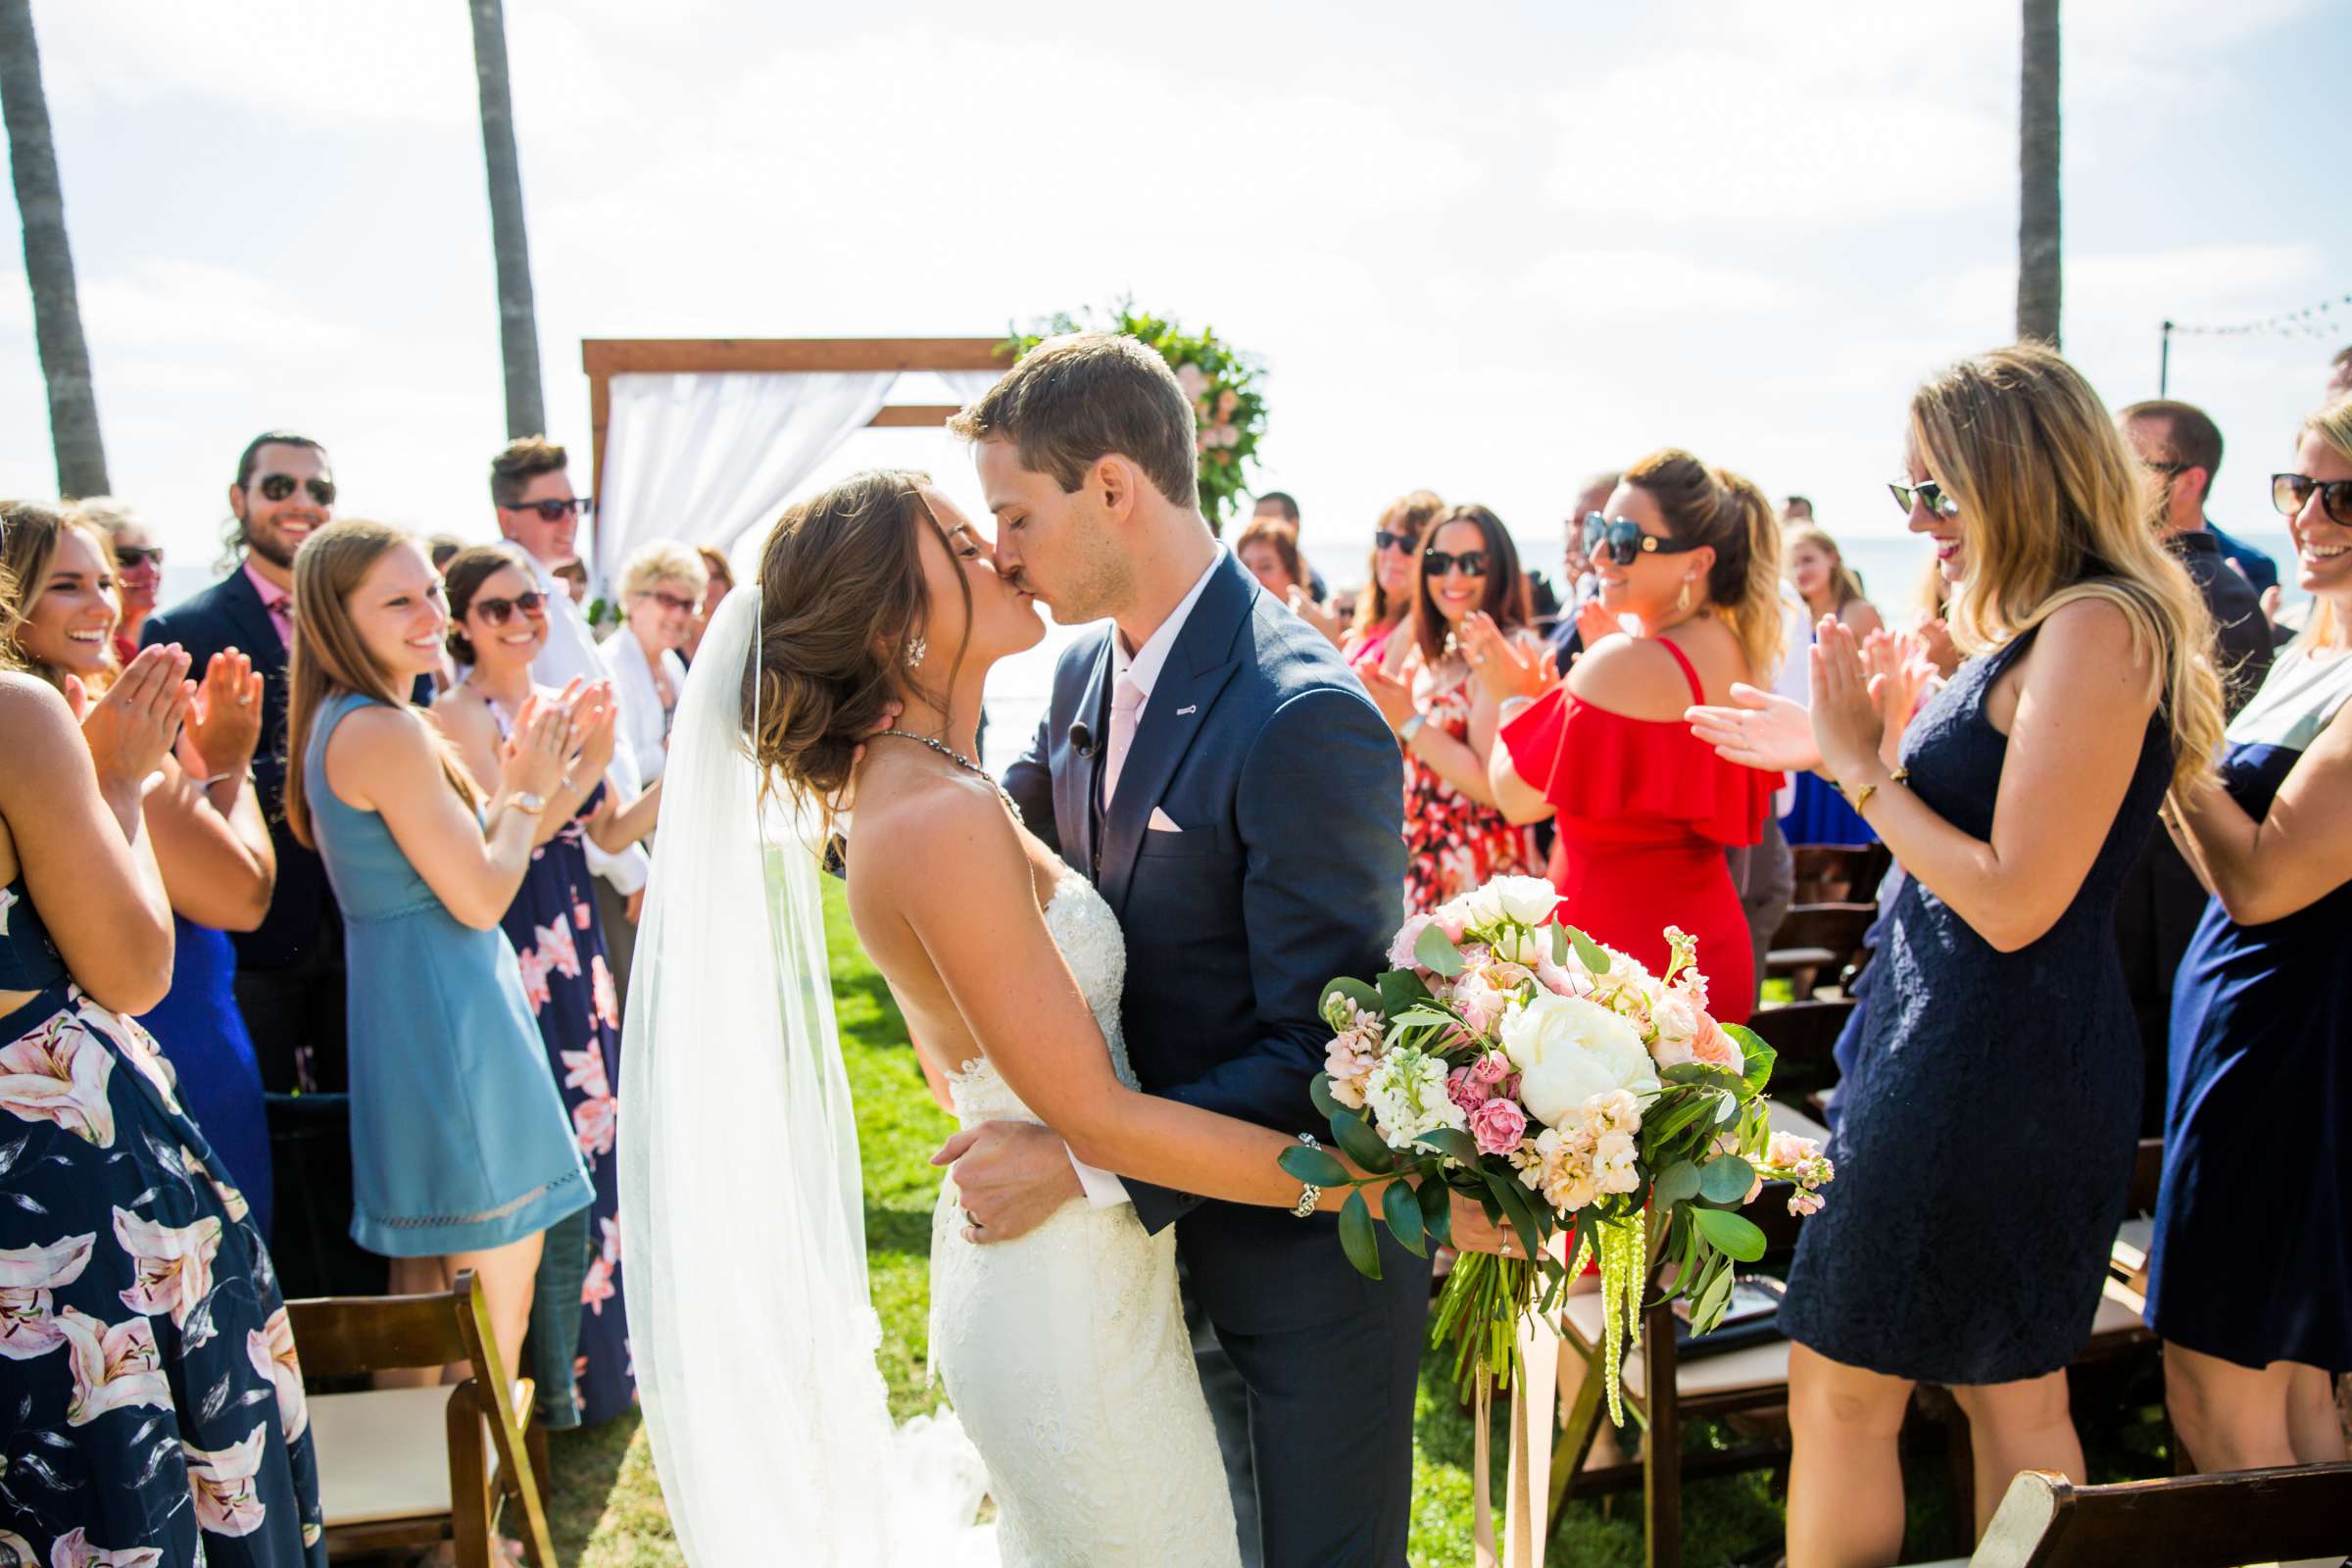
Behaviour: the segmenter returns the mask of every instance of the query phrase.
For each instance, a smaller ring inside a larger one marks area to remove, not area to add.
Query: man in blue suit
[[[1329,1040],[1317,1004],[1332,977],[1376,974],[1402,913],[1401,765],[1392,733],[1329,641],[1269,597],[1212,535],[1198,506],[1194,412],[1161,358],[1132,339],[1090,332],[1045,343],[950,425],[970,441],[997,530],[998,568],[1067,623],[1103,619],[1064,653],[1033,748],[1004,777],[1030,828],[1096,883],[1123,923],[1129,958],[1122,1017],[1131,1061],[1147,1091],[1293,1133],[1322,1125],[1308,1093]],[[1411,1489],[1413,1405],[1431,1267],[1383,1238],[1383,1280],[1358,1276],[1339,1248],[1335,1219],[1212,1201],[1078,1168],[1056,1136],[1032,1124],[995,1123],[967,1135],[955,1179],[986,1241],[1017,1237],[1067,1201],[1131,1202],[1152,1232],[1174,1225],[1188,1312],[1234,1495],[1245,1560],[1269,1565],[1403,1565]]]

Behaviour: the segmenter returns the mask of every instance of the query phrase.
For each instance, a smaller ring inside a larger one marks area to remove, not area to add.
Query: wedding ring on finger
[[[970,1209],[964,1207],[961,1211],[968,1226],[975,1231],[986,1230],[985,1226]]]

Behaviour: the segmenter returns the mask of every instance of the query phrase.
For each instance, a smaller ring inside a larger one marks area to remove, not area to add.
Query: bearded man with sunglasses
[[[556,570],[580,561],[576,543],[580,522],[593,510],[593,498],[578,496],[569,478],[567,451],[540,434],[514,440],[491,460],[490,491],[500,536],[517,547],[529,561],[535,586],[545,600],[548,638],[530,672],[535,683],[560,690],[574,678],[590,684],[611,678],[589,623]],[[626,997],[638,901],[651,869],[644,850],[634,845],[611,855],[590,843],[586,858],[597,876],[598,902],[607,941],[608,960],[619,994]],[[632,799],[644,788],[641,770],[627,739],[617,737],[610,776],[624,798]]]

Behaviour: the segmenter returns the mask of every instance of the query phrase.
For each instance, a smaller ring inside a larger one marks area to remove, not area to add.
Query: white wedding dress
[[[932,1232],[932,1355],[964,1428],[979,1448],[1000,1512],[998,1542],[1006,1568],[1239,1568],[1235,1523],[1216,1439],[1198,1377],[1176,1285],[1174,1230],[1148,1235],[1131,1204],[1100,1208],[1074,1198],[1036,1230],[1009,1243],[967,1243],[952,1174],[943,1185]],[[1118,1018],[1127,958],[1117,917],[1089,881],[1069,871],[1046,906],[1045,918],[1107,1043],[1117,1076],[1134,1087]],[[1039,1121],[986,1059],[973,1059],[948,1078],[961,1125],[1003,1120]]]

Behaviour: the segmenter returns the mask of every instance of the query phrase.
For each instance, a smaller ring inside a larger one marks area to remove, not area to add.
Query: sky
[[[1493,505],[1542,562],[1583,475],[1671,443],[1814,500],[1833,533],[1887,533],[1906,395],[1926,372],[2013,335],[2019,7],[2011,0],[1748,0],[1144,7],[507,0],[509,41],[551,434],[588,451],[582,337],[983,335],[1119,297],[1217,331],[1263,361],[1270,414],[1260,486],[1292,490],[1334,581],[1353,581],[1381,506],[1415,486]],[[506,436],[489,226],[467,8],[451,0],[264,0],[158,7],[148,0],[33,0],[112,480],[187,563],[213,553],[237,450],[263,427],[297,427],[331,447],[346,513],[488,538],[485,464]],[[2331,85],[2352,56],[2352,8],[2312,0],[2065,0],[2065,346],[2113,406],[2156,394],[2159,321],[2228,324],[2352,293],[2352,216],[2334,179],[2352,110]],[[2171,390],[2209,409],[2230,440],[2212,515],[2240,530],[2275,528],[2266,490],[2352,320],[2324,338],[2179,337]],[[0,257],[0,493],[40,494],[56,485],[20,251]],[[968,460],[941,435],[873,432],[836,461],[929,465],[969,496]]]

